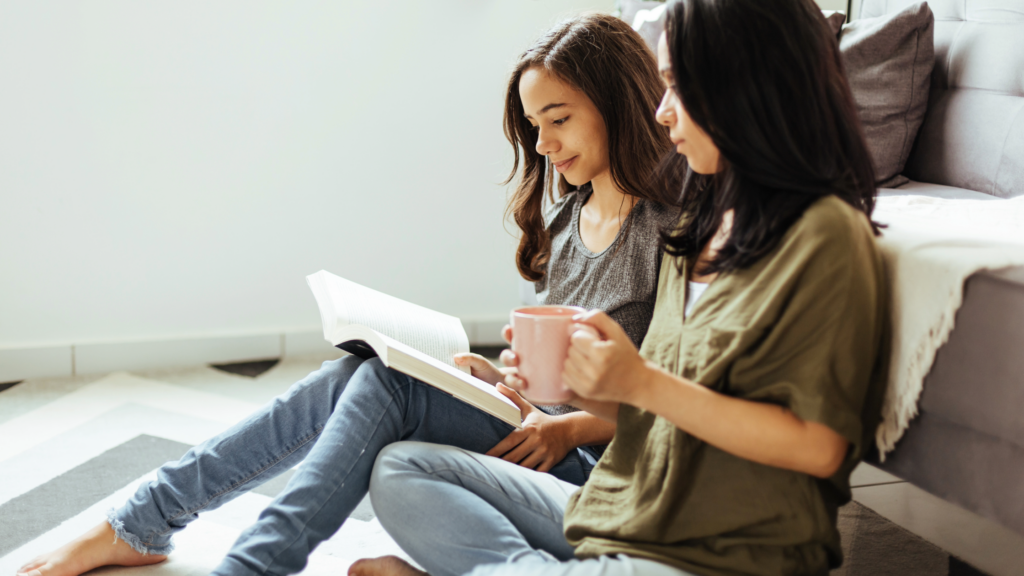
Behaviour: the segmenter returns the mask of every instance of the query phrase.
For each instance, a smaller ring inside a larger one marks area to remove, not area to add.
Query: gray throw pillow
[[[846,21],[846,15],[844,12],[838,11],[823,10],[822,13],[826,20],[833,34],[838,38],[843,26]]]
[[[926,2],[921,2],[910,6],[902,11],[878,17],[855,20],[843,27],[839,37],[839,44],[848,80],[874,164],[878,186],[888,188],[904,184],[909,180],[901,174],[909,156],[927,109],[931,74],[934,64],[933,15]]]

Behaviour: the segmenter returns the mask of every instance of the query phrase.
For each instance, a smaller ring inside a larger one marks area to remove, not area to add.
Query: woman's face
[[[537,133],[536,151],[540,154],[548,157],[555,170],[562,174],[571,185],[580,186],[601,177],[610,175],[610,167],[606,127],[602,116],[593,103],[586,95],[539,67],[531,67],[522,74],[519,84],[519,93],[526,117]]]
[[[710,138],[688,115],[675,91],[675,81],[671,68],[671,61],[666,36],[663,32],[658,42],[658,55],[659,71],[666,86],[666,90],[656,114],[658,122],[670,128],[670,138],[679,153],[685,156],[691,169],[700,174],[711,174],[721,171],[721,157],[719,151]]]

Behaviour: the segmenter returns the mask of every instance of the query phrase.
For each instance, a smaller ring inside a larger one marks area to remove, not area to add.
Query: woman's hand
[[[581,398],[609,402],[635,404],[634,399],[646,386],[648,373],[647,364],[622,328],[604,312],[592,311],[575,317],[576,329],[572,334],[569,352],[562,375],[562,382]]]
[[[517,392],[499,383],[496,388],[520,408],[522,420],[522,429],[514,431],[485,454],[546,473],[576,446],[570,437],[570,428],[565,426],[562,418],[546,414],[521,397]]]
[[[463,366],[468,365],[471,371],[471,375],[492,385],[502,382],[505,378],[507,373],[513,372],[513,369],[503,368],[499,368],[479,354],[466,353],[464,354],[456,354],[453,359],[457,365]]]

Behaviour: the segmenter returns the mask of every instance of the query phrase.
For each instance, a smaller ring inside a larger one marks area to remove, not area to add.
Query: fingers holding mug
[[[509,388],[516,391],[525,398],[529,398],[528,385],[525,379],[522,378],[520,374],[514,372],[505,374],[503,384]]]
[[[499,359],[505,367],[514,367],[518,366],[519,362],[518,355],[514,351],[509,349],[505,349],[499,354]]]

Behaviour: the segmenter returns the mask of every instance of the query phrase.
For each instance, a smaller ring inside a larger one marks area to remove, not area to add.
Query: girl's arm
[[[547,472],[570,452],[580,446],[607,444],[615,433],[615,425],[582,411],[558,416],[548,415],[531,404],[510,388],[499,383],[496,389],[515,403],[520,409],[522,417],[522,428],[514,431],[485,454],[543,472]]]
[[[847,440],[825,425],[803,420],[784,407],[726,396],[693,382],[669,373],[642,358],[618,324],[604,313],[592,312],[578,319],[580,328],[573,335],[563,380],[579,397],[607,403],[626,403],[662,416],[684,431],[722,450],[751,461],[805,473],[820,478],[828,478],[837,471],[845,458],[848,447]]]
[[[615,420],[608,421],[576,405],[582,411],[559,416],[566,431],[567,435],[574,447],[585,446],[604,445],[609,443],[614,435],[616,428]]]
[[[618,416],[619,402],[608,402],[582,398],[577,395],[569,404],[577,408],[590,414],[604,422],[612,424],[612,431],[614,431]]]
[[[578,412],[557,416],[548,415],[525,400],[514,390],[500,383],[502,379],[515,378],[517,359],[512,351],[506,350],[502,357],[506,364],[506,368],[498,368],[478,354],[461,354],[455,356],[455,363],[470,366],[472,375],[497,386],[497,390],[514,402],[521,412],[522,428],[514,431],[486,453],[529,468],[546,472],[559,462],[571,451],[580,446],[609,444],[615,432],[614,413],[609,422],[585,412]]]

